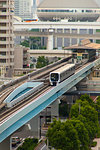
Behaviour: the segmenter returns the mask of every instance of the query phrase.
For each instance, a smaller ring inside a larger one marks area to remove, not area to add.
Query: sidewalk
[[[91,147],[91,150],[100,150],[100,138],[95,138],[94,141],[97,141],[97,146],[95,147]]]

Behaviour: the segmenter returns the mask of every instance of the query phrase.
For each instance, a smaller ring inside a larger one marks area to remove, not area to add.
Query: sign
[[[77,59],[82,59],[82,53],[77,53]]]
[[[82,58],[82,53],[77,53],[77,56],[81,56]]]

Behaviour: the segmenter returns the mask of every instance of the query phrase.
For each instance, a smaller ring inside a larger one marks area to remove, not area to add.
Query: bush
[[[91,147],[95,147],[97,144],[97,142],[95,140],[91,145]]]
[[[16,150],[34,150],[34,149],[36,146],[38,142],[38,139],[34,138],[30,139],[32,138],[29,138],[25,139],[25,140],[22,146],[21,146]]]

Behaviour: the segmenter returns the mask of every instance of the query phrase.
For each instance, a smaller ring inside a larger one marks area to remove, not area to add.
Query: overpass
[[[24,22],[14,23],[14,29],[15,31],[18,30],[34,29],[100,29],[100,22],[48,22],[50,21],[46,22],[42,22],[42,21],[40,22],[34,22],[28,23]]]
[[[83,34],[69,33],[60,33],[52,32],[54,33],[49,32],[49,29],[47,33],[47,31],[43,31],[35,32],[23,30],[19,31],[20,30],[16,31],[18,30],[14,31],[14,34],[17,36],[25,36],[29,37],[27,36],[32,37],[30,36],[35,37],[48,37],[49,35],[53,35],[53,37],[57,37],[70,38],[78,38],[82,39],[80,38],[91,39],[100,39],[100,33],[92,34]]]
[[[30,120],[37,115],[44,109],[48,106],[58,98],[69,90],[83,79],[91,73],[93,68],[99,65],[100,65],[100,58],[93,62],[89,63],[79,70],[73,75],[61,83],[57,86],[55,86],[50,89],[40,96],[36,98],[33,102],[31,102],[22,108],[15,112],[11,115],[2,121],[0,123],[0,142],[2,142],[4,140],[14,132],[25,124]],[[2,148],[3,150],[3,146],[6,144],[4,143],[2,144],[0,144],[0,149]]]
[[[65,56],[65,58],[69,56],[72,56],[72,51],[68,50],[70,51],[62,50],[44,50],[37,49],[33,50],[28,50],[28,53],[31,54],[29,55],[34,57],[37,58],[40,56],[44,56],[49,58],[50,57],[57,57],[64,58]]]
[[[14,23],[14,31],[15,35],[20,36],[29,36],[44,37],[48,37],[47,44],[47,48],[48,50],[52,50],[53,48],[53,37],[57,37],[70,38],[77,38],[82,39],[80,38],[96,39],[100,39],[100,34],[80,34],[79,31],[81,29],[94,29],[92,30],[100,29],[100,22],[34,22],[28,23],[24,22],[20,22],[18,23]],[[72,30],[74,29],[78,32],[76,33],[70,33],[70,34],[66,32],[66,34],[64,30],[67,30],[65,29],[69,29]],[[39,29],[39,32],[33,32],[27,30],[30,30],[31,29]],[[57,34],[56,30],[59,29],[63,31],[58,33]],[[41,31],[44,29],[44,30],[42,33]],[[27,31],[25,31],[26,29]],[[45,31],[46,30],[48,31]]]

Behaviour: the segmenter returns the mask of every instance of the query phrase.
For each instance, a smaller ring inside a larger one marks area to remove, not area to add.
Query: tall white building
[[[14,38],[13,29],[13,13],[14,15],[13,10],[14,6],[13,4],[13,0],[0,0],[0,66],[1,74],[4,75],[11,76],[6,74],[8,73],[6,72],[10,72],[8,71],[13,70],[14,64],[14,45],[13,36]]]
[[[32,9],[33,1],[31,0],[14,0],[15,11],[15,15],[21,17],[23,19],[29,19],[33,17],[32,13],[33,13]]]

